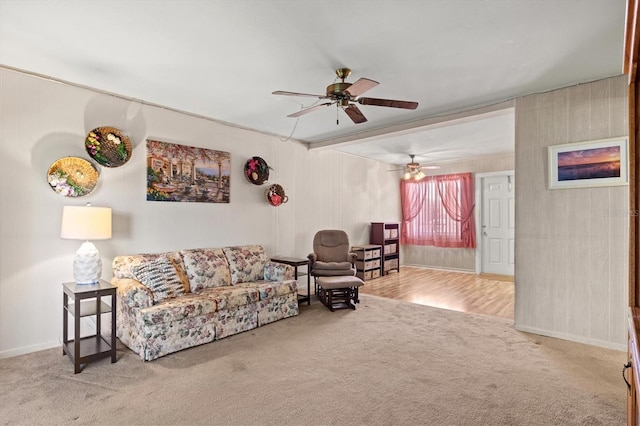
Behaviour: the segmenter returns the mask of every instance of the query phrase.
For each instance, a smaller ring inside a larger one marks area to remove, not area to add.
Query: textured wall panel
[[[624,350],[625,340],[625,292],[627,288],[628,200],[628,186],[548,190],[547,146],[621,136],[627,133],[627,109],[626,78],[622,76],[516,99],[516,204],[515,322],[518,329]]]

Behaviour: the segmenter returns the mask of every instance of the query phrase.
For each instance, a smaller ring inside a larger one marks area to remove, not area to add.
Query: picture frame
[[[147,201],[221,203],[230,203],[230,194],[231,155],[229,152],[160,141],[152,139],[147,139],[147,162],[146,197]]]
[[[626,136],[622,137],[548,146],[548,189],[554,189],[594,187],[628,185],[628,140]]]

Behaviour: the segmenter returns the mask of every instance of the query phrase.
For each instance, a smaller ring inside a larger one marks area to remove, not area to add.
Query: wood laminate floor
[[[406,266],[402,266],[399,273],[394,271],[385,276],[368,281],[359,289],[362,293],[451,310],[493,316],[514,320],[514,286],[513,277],[494,275],[487,275],[422,268]]]

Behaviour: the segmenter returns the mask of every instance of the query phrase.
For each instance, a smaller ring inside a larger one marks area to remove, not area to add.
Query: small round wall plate
[[[248,181],[252,183],[257,185],[261,185],[266,182],[269,178],[269,170],[271,169],[268,165],[265,160],[258,156],[254,156],[248,160],[245,164],[244,169],[244,173]]]
[[[54,191],[59,194],[68,197],[79,197],[90,194],[96,187],[98,179],[98,172],[94,166],[87,160],[77,157],[66,157],[58,160],[51,165],[48,171],[47,179],[49,184]]]
[[[89,132],[85,140],[85,147],[89,155],[99,164],[103,166],[112,168],[122,166],[131,158],[132,150],[132,146],[129,137],[116,128],[110,127],[98,127]]]

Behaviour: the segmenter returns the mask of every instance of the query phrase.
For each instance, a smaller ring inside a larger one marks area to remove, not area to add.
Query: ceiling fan
[[[296,96],[316,97],[320,99],[326,99],[330,101],[303,109],[295,113],[289,115],[286,117],[298,117],[328,106],[335,104],[338,108],[342,108],[352,121],[357,124],[368,121],[356,104],[365,105],[371,105],[415,110],[418,106],[418,102],[362,97],[358,96],[380,84],[373,80],[365,78],[360,78],[353,84],[344,81],[351,73],[350,68],[340,68],[335,70],[337,76],[342,82],[336,82],[327,86],[325,95],[321,95],[283,91],[275,91],[271,93],[275,95]]]
[[[434,169],[438,169],[441,167],[437,165],[431,165],[421,166],[419,163],[415,162],[415,155],[410,154],[411,162],[407,163],[403,168],[388,170],[391,171],[397,171],[404,170],[405,172],[402,178],[405,180],[419,180],[427,176],[421,170]]]

